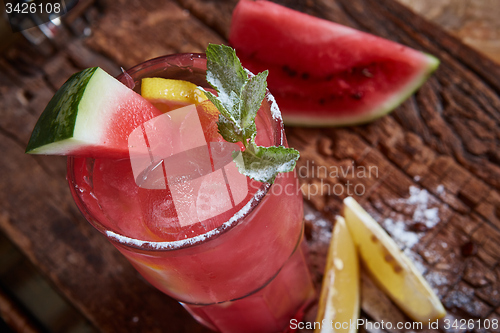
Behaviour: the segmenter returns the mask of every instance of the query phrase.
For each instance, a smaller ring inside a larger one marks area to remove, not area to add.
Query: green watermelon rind
[[[97,67],[86,69],[71,76],[55,94],[41,115],[35,126],[26,149],[26,153],[33,154],[60,155],[70,155],[74,151],[93,145],[101,145],[110,116],[114,112],[109,108],[116,108],[117,103],[129,90],[128,88],[103,70]]]
[[[318,127],[330,126],[335,127],[362,125],[373,121],[388,114],[399,106],[419,89],[427,80],[434,71],[436,71],[440,64],[440,60],[429,54],[424,54],[428,64],[423,65],[421,72],[413,79],[409,81],[405,88],[401,89],[394,93],[387,100],[372,111],[368,113],[358,114],[352,116],[340,117],[337,115],[332,116],[331,118],[323,116],[314,116],[313,114],[302,112],[302,115],[296,115],[282,114],[284,125],[293,126]]]

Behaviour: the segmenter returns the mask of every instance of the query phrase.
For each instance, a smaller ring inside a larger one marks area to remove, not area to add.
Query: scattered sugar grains
[[[437,194],[441,194],[444,193],[444,186],[442,185],[438,185],[436,189]]]
[[[314,242],[309,246],[313,246],[314,244],[321,243],[320,246],[329,244],[332,234],[331,230],[332,226],[331,222],[328,221],[322,217],[317,212],[313,212],[311,208],[305,205],[304,206],[304,212],[305,212],[304,216],[305,220],[309,221],[313,227],[313,236]]]
[[[415,253],[408,248],[406,248],[403,252],[413,263],[418,271],[420,273],[423,275],[427,272],[427,268],[423,262],[423,260],[421,256]]]
[[[439,209],[436,207],[430,207],[432,198],[427,190],[411,186],[409,189],[410,196],[405,199],[388,200],[389,205],[400,205],[409,208],[413,211],[412,220],[410,221],[401,214],[395,219],[388,218],[383,221],[382,225],[387,231],[406,255],[412,261],[419,272],[425,276],[432,289],[439,295],[439,287],[450,284],[447,277],[438,271],[432,271],[428,272],[426,266],[423,262],[422,257],[410,249],[424,236],[424,232],[416,232],[410,229],[411,225],[416,223],[420,223],[428,229],[435,227],[440,221],[439,214]],[[444,192],[444,185],[438,185],[435,191],[439,194]],[[447,245],[445,242],[440,245],[446,249]],[[423,252],[429,251],[428,249]]]
[[[428,229],[432,228],[440,222],[439,216],[439,212],[437,207],[432,208],[428,208],[430,196],[426,189],[422,190],[416,187],[412,186],[409,188],[410,196],[406,201],[407,204],[415,206],[415,210],[413,216],[413,222],[420,222],[425,224]]]
[[[395,221],[391,219],[387,218],[382,223],[382,227],[390,233],[392,237],[400,247],[408,248],[412,248],[419,241],[420,237],[417,233],[410,231],[406,231],[406,224],[404,221],[400,220]]]
[[[281,112],[276,102],[275,98],[271,94],[268,94],[267,93],[266,98],[269,103],[271,107],[271,112],[273,119],[277,120],[281,120]]]
[[[316,268],[314,271],[322,272],[325,267],[324,266],[327,255],[332,234],[332,222],[323,218],[321,214],[313,209],[306,202],[304,205],[304,218],[310,230],[309,238],[307,238],[308,246],[308,252],[313,255],[309,257],[311,260],[309,264]]]
[[[390,205],[403,205],[411,208],[413,212],[412,220],[411,223],[421,223],[428,229],[434,228],[440,221],[438,207],[429,208],[431,196],[427,190],[411,186],[409,189],[410,196],[405,199],[388,200]],[[420,239],[424,235],[420,232],[416,232],[409,230],[409,222],[399,216],[397,219],[388,218],[383,221],[382,225],[401,248],[412,248]],[[445,191],[440,184],[437,190]]]
[[[437,288],[441,286],[445,286],[449,285],[449,282],[446,276],[441,273],[442,272],[436,271],[430,271],[425,277],[427,281],[431,286],[435,292],[439,294]]]

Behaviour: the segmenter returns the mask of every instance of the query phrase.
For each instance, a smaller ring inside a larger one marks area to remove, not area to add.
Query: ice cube
[[[206,145],[187,150],[164,159],[165,170],[168,180],[169,186],[192,180],[212,172],[212,169],[208,147]]]
[[[237,205],[243,201],[249,192],[248,187],[247,177],[240,173],[234,161],[233,161],[223,167],[225,174],[229,187],[230,194],[235,205]],[[241,152],[239,152],[235,158],[240,160],[241,165],[243,164]]]
[[[200,221],[206,220],[219,215],[231,209],[234,205],[231,201],[222,170],[218,170],[204,177],[200,187],[196,201],[196,209],[197,215]]]
[[[181,226],[188,226],[200,222],[196,210],[196,198],[203,178],[198,178],[187,182],[180,182],[173,184],[169,185],[170,190],[172,195],[173,201],[178,218]]]
[[[166,170],[183,177],[192,173],[196,173],[192,178],[209,172],[211,167],[204,134],[198,116],[197,110],[194,104],[168,112],[146,122],[139,127],[133,130],[128,139],[129,151],[134,177],[138,186],[149,189],[166,189],[164,166]],[[168,163],[160,163],[169,158]],[[178,173],[184,169],[183,173]]]
[[[207,145],[204,133],[200,121],[196,107],[194,105],[190,105],[181,109],[185,109],[180,113],[181,108],[168,113],[176,112],[173,118],[179,125],[179,135],[178,137],[180,141],[179,144],[182,151],[187,151],[193,148]]]
[[[229,185],[229,194],[233,201],[234,205],[238,205],[248,194],[248,186],[246,177],[240,173],[234,161],[238,160],[241,166],[243,164],[243,160],[240,147],[236,143],[220,142],[210,142],[210,148],[215,171],[219,169],[223,170],[225,182]]]
[[[175,234],[179,232],[181,228],[173,202],[173,200],[169,190],[154,190],[139,188],[139,199],[144,223],[150,231],[161,239],[170,239],[172,238],[171,234]]]

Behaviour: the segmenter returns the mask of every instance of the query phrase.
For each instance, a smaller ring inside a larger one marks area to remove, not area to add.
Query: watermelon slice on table
[[[162,113],[149,102],[138,94],[98,67],[86,69],[71,76],[55,94],[41,115],[34,129],[26,150],[27,153],[35,154],[68,155],[87,157],[128,157],[128,135],[137,127],[146,121],[155,117]]]
[[[229,39],[243,65],[253,72],[260,72],[269,68],[268,85],[269,89],[276,98],[286,124],[311,126],[342,125],[350,125],[368,122],[390,112],[406,99],[425,82],[428,77],[439,66],[439,60],[432,56],[388,40],[344,26],[299,12],[268,1],[256,1],[240,0],[233,13]]]

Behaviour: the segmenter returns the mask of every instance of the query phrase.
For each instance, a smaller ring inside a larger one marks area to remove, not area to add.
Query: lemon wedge
[[[166,112],[188,105],[193,104],[197,105],[207,99],[204,93],[194,84],[190,82],[182,80],[167,79],[161,78],[143,78],[141,84],[141,95],[161,111]]]
[[[406,314],[415,321],[426,322],[444,317],[446,312],[442,304],[429,285],[410,260],[400,250],[394,241],[374,219],[352,198],[348,197],[344,201],[344,218],[358,250],[359,255],[370,274],[381,288],[400,308]]]
[[[340,332],[351,333],[357,332],[356,323],[359,316],[360,307],[359,284],[359,268],[358,257],[355,246],[345,222],[342,217],[337,217],[332,233],[320,298],[318,311],[316,322],[320,323],[314,333]]]

